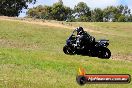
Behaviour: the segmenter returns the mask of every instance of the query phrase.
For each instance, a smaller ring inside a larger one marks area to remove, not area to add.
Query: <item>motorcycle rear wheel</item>
[[[99,55],[98,56],[99,58],[108,59],[111,57],[111,53],[109,49],[107,48],[101,48],[99,51]]]

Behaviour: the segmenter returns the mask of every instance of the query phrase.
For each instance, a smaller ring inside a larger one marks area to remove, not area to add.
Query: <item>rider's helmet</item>
[[[77,35],[79,35],[83,33],[84,31],[82,27],[79,27],[75,30],[77,31]]]

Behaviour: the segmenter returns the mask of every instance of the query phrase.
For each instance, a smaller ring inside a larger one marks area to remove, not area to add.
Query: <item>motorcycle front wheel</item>
[[[66,54],[70,55],[74,55],[75,53],[75,51],[70,47],[66,45],[63,47],[63,52]]]

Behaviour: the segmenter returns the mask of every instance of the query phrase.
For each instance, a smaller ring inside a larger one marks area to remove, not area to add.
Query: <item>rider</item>
[[[77,29],[76,27],[77,35],[76,46],[82,48],[83,48],[87,45],[91,46],[91,42],[92,44],[95,40],[95,38],[91,36],[85,31],[84,30],[82,27],[78,27]]]

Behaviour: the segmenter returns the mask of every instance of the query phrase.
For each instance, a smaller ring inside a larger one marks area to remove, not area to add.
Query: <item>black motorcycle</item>
[[[97,41],[96,41],[94,37],[90,37],[93,38],[91,40],[92,42],[89,46],[89,43],[84,46],[79,46],[81,47],[76,46],[77,36],[75,33],[77,31],[74,30],[71,35],[66,41],[66,45],[63,47],[63,51],[65,54],[72,55],[78,54],[79,55],[85,55],[89,56],[102,58],[107,59],[109,59],[111,57],[111,53],[109,49],[107,47],[109,44],[109,40],[105,40],[105,39]]]

